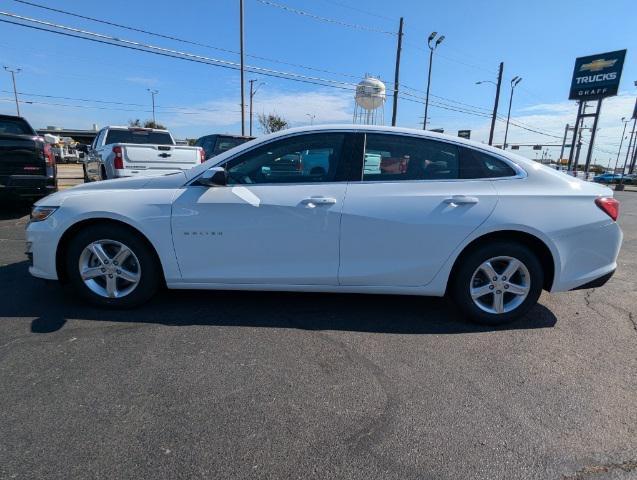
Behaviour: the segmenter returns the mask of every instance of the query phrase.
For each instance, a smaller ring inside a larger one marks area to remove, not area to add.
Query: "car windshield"
[[[0,119],[0,134],[8,134],[29,135],[33,135],[35,134],[27,122],[21,119],[17,118],[15,119]]]
[[[143,129],[127,129],[125,130],[109,130],[107,135],[105,144],[126,143],[139,144],[175,145],[172,138],[168,132],[154,131]]]

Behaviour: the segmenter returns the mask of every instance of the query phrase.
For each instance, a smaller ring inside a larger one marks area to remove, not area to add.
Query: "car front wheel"
[[[67,250],[66,265],[68,277],[75,290],[92,303],[97,305],[118,308],[129,308],[138,306],[149,300],[158,288],[161,272],[151,248],[141,236],[123,226],[109,224],[91,226],[83,230],[71,239]]]
[[[452,279],[450,293],[455,306],[468,318],[479,323],[495,325],[508,323],[522,316],[536,304],[541,293],[543,282],[543,273],[541,265],[534,253],[524,245],[504,242],[495,242],[477,247],[463,258]]]

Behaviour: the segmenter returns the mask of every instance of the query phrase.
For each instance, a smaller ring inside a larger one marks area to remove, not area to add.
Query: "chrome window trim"
[[[362,163],[360,180],[354,181],[349,181],[349,183],[377,183],[416,182],[448,182],[471,181],[496,181],[518,179],[523,179],[528,177],[528,173],[520,165],[503,155],[465,144],[448,139],[433,138],[423,135],[385,130],[371,131],[353,127],[351,128],[333,128],[315,131],[311,131],[295,132],[279,136],[265,143],[259,143],[239,152],[232,156],[212,165],[210,168],[222,166],[242,155],[248,153],[253,150],[281,140],[303,135],[327,133],[362,133],[364,136],[364,141],[363,156],[364,154],[368,134],[393,135],[423,139],[445,143],[460,147],[477,150],[487,155],[493,156],[509,165],[516,172],[515,176],[466,179],[392,180],[363,180],[364,158]],[[347,181],[340,181],[338,182],[322,182],[298,183],[267,183],[253,184],[254,186],[261,185],[297,185],[338,184],[347,183]],[[184,184],[184,186],[189,186],[199,178],[204,172],[203,172]]]

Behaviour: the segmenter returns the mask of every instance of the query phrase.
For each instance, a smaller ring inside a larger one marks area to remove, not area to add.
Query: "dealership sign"
[[[458,130],[458,137],[468,139],[470,139],[471,134],[471,130]]]
[[[599,99],[617,94],[626,53],[626,49],[617,51],[577,58],[575,64],[569,97],[572,100],[590,100]]]

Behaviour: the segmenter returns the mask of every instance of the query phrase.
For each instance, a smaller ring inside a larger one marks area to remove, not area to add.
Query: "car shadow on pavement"
[[[23,217],[29,215],[30,211],[30,204],[23,201],[15,200],[6,196],[0,196],[0,221],[5,220],[9,220],[18,219]]]
[[[203,290],[191,291],[163,290],[148,304],[133,310],[106,310],[91,306],[73,294],[68,287],[33,278],[28,274],[26,261],[0,267],[0,290],[5,292],[4,299],[0,304],[0,317],[33,318],[30,329],[34,333],[50,333],[62,329],[68,319],[81,320],[186,326],[196,325],[277,328],[292,328],[310,330],[336,330],[396,334],[453,334],[499,330],[546,328],[555,326],[556,318],[551,311],[542,305],[537,305],[523,318],[508,325],[495,327],[475,325],[460,318],[445,299],[412,296],[272,292],[207,291]]]

